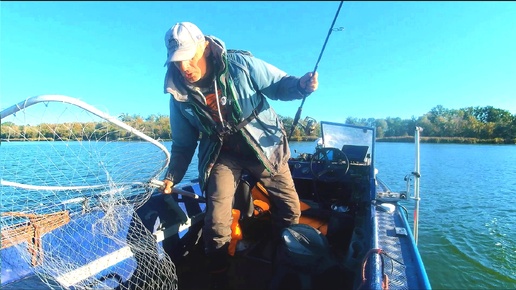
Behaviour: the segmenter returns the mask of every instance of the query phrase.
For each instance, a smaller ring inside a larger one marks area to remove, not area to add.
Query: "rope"
[[[391,275],[394,268],[392,261],[394,261],[402,265],[404,265],[403,263],[395,259],[384,251],[384,250],[377,248],[373,248],[368,251],[365,256],[362,263],[362,282],[358,289],[361,289],[365,284],[367,280],[365,270],[366,272],[366,267],[367,261],[371,255],[375,254],[379,254],[381,259],[382,265],[381,270],[382,268],[382,289],[384,290],[388,290],[389,288],[389,279],[387,275],[385,274],[384,269],[384,257],[382,256],[386,256],[391,259]]]

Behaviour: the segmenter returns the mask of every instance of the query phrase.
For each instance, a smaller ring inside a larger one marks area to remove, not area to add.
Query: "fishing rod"
[[[344,1],[341,1],[339,5],[338,9],[332,23],[327,35],[326,39],[324,43],[318,59],[314,68],[312,75],[312,77],[314,76],[316,71],[317,71],[318,66],[321,59],[327,43],[332,31],[334,30],[334,25]],[[304,96],[301,103],[300,107],[299,107],[294,119],[288,139],[290,140],[292,136],[293,132],[299,121],[302,110],[302,108],[306,99],[306,96]],[[340,28],[336,30],[341,30],[344,28]]]

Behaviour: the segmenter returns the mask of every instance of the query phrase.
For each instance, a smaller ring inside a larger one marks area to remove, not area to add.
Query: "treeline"
[[[506,110],[495,108],[491,106],[481,107],[468,107],[460,109],[447,109],[440,105],[438,105],[422,116],[409,119],[393,118],[389,117],[385,119],[364,118],[360,119],[349,117],[344,122],[348,124],[367,126],[376,128],[377,141],[392,142],[413,142],[415,127],[421,127],[423,130],[421,134],[421,142],[436,143],[474,143],[497,144],[516,144],[516,114],[512,114]],[[312,140],[303,134],[303,131],[296,128],[292,136],[293,140]],[[284,121],[285,126],[290,128],[293,122],[293,118],[287,117]],[[316,133],[320,135],[320,129],[317,128]]]
[[[377,141],[396,142],[413,142],[414,127],[422,127],[421,142],[448,143],[479,143],[516,144],[516,116],[505,110],[490,106],[482,107],[470,107],[459,109],[447,109],[439,105],[435,107],[427,113],[417,118],[405,119],[389,117],[385,119],[364,118],[360,119],[349,117],[344,122],[348,124],[376,127]],[[114,125],[104,121],[104,123],[46,124],[21,126],[11,123],[1,123],[1,139],[6,140],[38,140],[45,139],[56,140],[60,138],[91,140],[135,140],[139,138],[120,129]],[[160,115],[152,115],[144,119],[138,115],[123,114],[118,118],[123,122],[155,139],[170,140],[171,134],[168,116]],[[305,130],[308,124],[305,120],[300,120],[291,137],[292,140],[302,141],[315,140],[320,136],[320,124],[315,124],[311,130]],[[281,116],[287,133],[290,133],[294,118]]]
[[[57,124],[42,123],[35,126],[27,125],[18,125],[11,122],[2,123],[0,135],[2,140],[9,140],[13,141],[20,140],[38,141],[43,140],[98,140],[111,141],[115,140],[126,141],[133,141],[140,140],[141,138],[107,121],[103,122],[87,122],[81,123],[77,122],[73,123],[66,122]],[[171,140],[171,133],[169,121],[169,117],[162,115],[152,115],[144,119],[138,115],[121,114],[118,118],[121,121],[135,129],[155,139],[167,140]]]

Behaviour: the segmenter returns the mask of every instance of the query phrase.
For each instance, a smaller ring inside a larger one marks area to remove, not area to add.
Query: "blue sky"
[[[228,48],[244,49],[290,74],[299,76],[313,70],[340,2],[332,1],[270,2],[266,1],[248,2],[163,1],[129,2],[43,2],[0,1],[0,110],[32,96],[46,94],[62,94],[80,99],[114,116],[124,113],[146,117],[152,114],[168,115],[169,96],[163,93],[164,64],[166,57],[164,33],[176,22],[189,21],[198,25],[205,34],[220,37]],[[319,121],[344,121],[348,117],[362,118],[419,117],[438,105],[452,110],[472,106],[492,106],[516,113],[516,2],[452,2],[344,2],[334,27],[345,27],[331,34],[318,67],[320,88],[305,100],[301,117],[311,116]],[[289,102],[271,102],[280,115],[294,117],[302,101],[298,100]]]

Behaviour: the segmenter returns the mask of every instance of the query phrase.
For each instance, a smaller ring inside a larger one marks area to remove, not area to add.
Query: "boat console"
[[[368,199],[369,195],[363,192],[369,192],[371,178],[374,178],[374,168],[372,168],[372,155],[374,143],[374,133],[372,128],[354,126],[322,122],[321,126],[323,131],[322,138],[313,153],[302,153],[289,160],[290,169],[300,198],[314,199],[323,202],[353,203]]]

